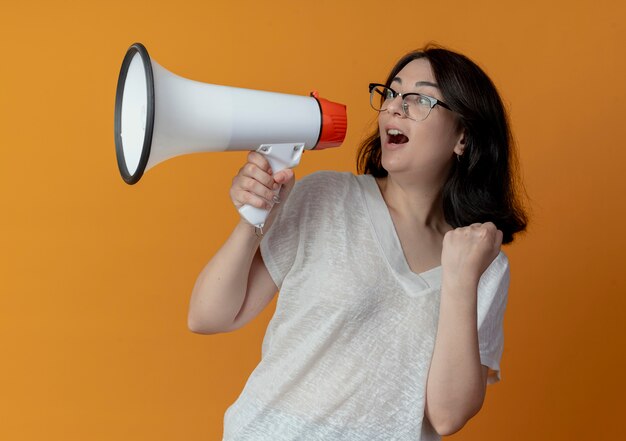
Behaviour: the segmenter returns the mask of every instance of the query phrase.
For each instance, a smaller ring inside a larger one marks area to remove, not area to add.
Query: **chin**
[[[396,160],[386,160],[382,157],[381,162],[382,167],[390,174],[405,172],[409,170],[408,164],[404,161]],[[395,158],[398,159],[400,158]]]

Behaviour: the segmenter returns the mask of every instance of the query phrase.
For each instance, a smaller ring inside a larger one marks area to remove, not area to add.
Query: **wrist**
[[[444,272],[442,280],[442,286],[441,291],[443,296],[466,300],[472,300],[475,302],[477,294],[478,283],[478,279],[469,277],[446,276]]]
[[[465,270],[462,270],[453,268],[451,269],[445,265],[443,265],[442,278],[442,282],[450,285],[465,288],[477,288],[481,275],[473,271],[468,271],[466,267]]]
[[[235,228],[235,233],[247,242],[258,246],[262,239],[265,232],[264,229],[261,229],[252,225],[242,218],[238,223]]]

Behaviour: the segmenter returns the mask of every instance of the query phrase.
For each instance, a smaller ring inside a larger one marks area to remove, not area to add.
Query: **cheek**
[[[445,121],[433,120],[433,124],[421,127],[422,130],[416,132],[415,137],[416,141],[426,150],[430,151],[436,156],[450,156],[456,144],[457,137],[456,132],[455,125]]]
[[[441,150],[442,140],[442,133],[434,127],[424,127],[417,128],[411,135],[412,135],[410,139],[415,149],[422,152],[428,156],[435,154]]]

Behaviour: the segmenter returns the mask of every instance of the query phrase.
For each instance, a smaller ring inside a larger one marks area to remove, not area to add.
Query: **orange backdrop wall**
[[[356,148],[376,117],[368,106],[367,82],[383,80],[398,56],[431,40],[467,54],[485,68],[501,91],[511,115],[532,216],[529,233],[505,249],[512,263],[512,281],[505,323],[506,342],[501,383],[489,387],[484,409],[454,438],[460,440],[620,440],[626,389],[624,241],[626,150],[624,144],[626,9],[622,1],[389,1],[165,1],[111,0],[104,2],[1,0],[0,7],[0,393],[0,440],[220,440],[224,410],[236,398],[260,356],[260,345],[273,305],[245,329],[227,335],[197,336],[186,330],[187,304],[196,275],[228,235],[238,216],[227,197],[230,184],[246,153],[208,153],[176,158],[153,169],[135,186],[124,185],[117,171],[113,138],[113,113],[116,82],[123,56],[129,44],[140,40],[160,64],[181,76],[205,82],[303,95],[316,88],[324,97],[348,104],[349,132],[343,147],[305,155],[296,175],[302,176],[320,169],[354,171]]]

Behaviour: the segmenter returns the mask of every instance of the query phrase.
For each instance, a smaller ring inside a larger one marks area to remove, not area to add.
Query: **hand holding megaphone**
[[[276,213],[271,209],[275,204],[282,203],[286,201],[295,181],[294,172],[288,168],[274,173],[269,163],[265,157],[257,152],[250,152],[246,163],[240,169],[234,178],[230,191],[230,196],[233,203],[245,220],[250,223],[249,219],[245,215],[245,208],[248,207],[269,213],[261,232],[267,231],[271,226],[272,220]]]
[[[150,58],[145,47],[138,42],[129,48],[123,61],[117,87],[115,111],[115,138],[118,166],[124,181],[131,185],[138,182],[145,171],[169,158],[194,152],[251,150],[259,152],[268,160],[274,173],[298,165],[303,150],[340,146],[345,138],[347,127],[347,118],[345,105],[319,98],[315,92],[307,97],[208,84],[182,78],[166,70]],[[253,225],[262,227],[269,211],[251,206],[244,206],[240,210],[245,219]]]

